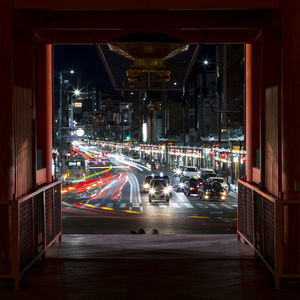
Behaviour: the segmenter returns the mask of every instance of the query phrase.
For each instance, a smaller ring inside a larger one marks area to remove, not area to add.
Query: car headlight
[[[207,199],[210,197],[207,195],[205,195],[204,198]]]
[[[222,194],[223,196],[227,196],[227,192],[225,191],[223,191]]]
[[[147,189],[149,188],[149,184],[147,182],[145,185],[144,183],[144,188]]]
[[[152,188],[149,190],[150,194],[155,194],[155,190],[156,189]]]
[[[172,191],[172,187],[170,186],[168,186],[164,188],[164,194],[168,194]]]
[[[183,171],[183,174],[186,175],[186,171]]]
[[[225,200],[225,196],[222,196],[221,199],[224,200]]]
[[[179,187],[182,188],[184,187],[184,184],[183,183],[179,183]]]

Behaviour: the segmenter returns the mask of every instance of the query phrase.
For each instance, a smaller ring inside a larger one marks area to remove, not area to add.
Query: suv
[[[213,169],[206,168],[202,168],[198,171],[200,172],[200,177],[204,179],[204,178],[209,177],[211,177],[211,175],[214,175],[216,178],[217,176]]]
[[[171,196],[172,188],[168,183],[168,181],[164,179],[153,179],[150,181],[149,198],[149,202],[152,202],[152,199],[156,199],[158,200],[162,199],[166,201],[168,203]]]
[[[198,177],[199,175],[199,173],[197,167],[193,166],[185,166],[183,169],[182,175],[188,177]]]

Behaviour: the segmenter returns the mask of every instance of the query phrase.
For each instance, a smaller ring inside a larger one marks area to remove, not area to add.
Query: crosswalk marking
[[[215,204],[209,203],[208,206],[214,208],[220,208]]]
[[[227,204],[222,204],[220,205],[228,209],[234,209],[236,208]]]
[[[188,208],[193,208],[193,205],[189,203],[185,203],[187,202],[183,203],[184,206]]]
[[[162,203],[158,204],[159,209],[160,208],[168,208],[170,207],[178,209],[182,209],[186,208],[193,209],[212,209],[216,210],[225,209],[232,210],[236,209],[235,204],[231,204],[221,203],[217,204],[211,203],[202,203],[198,202],[192,203],[186,201],[184,202],[178,201],[174,202],[171,200],[169,204],[169,205]],[[135,208],[139,208],[142,209],[142,205],[137,202],[133,202],[135,203],[131,203],[131,207]],[[128,203],[124,202],[120,203],[119,208],[123,209],[126,208]],[[109,207],[113,207],[113,203],[109,203],[105,206]]]
[[[113,207],[113,203],[107,203],[106,207],[108,207],[112,208]]]
[[[164,208],[169,207],[167,205],[163,204],[159,204],[160,209],[161,208]]]

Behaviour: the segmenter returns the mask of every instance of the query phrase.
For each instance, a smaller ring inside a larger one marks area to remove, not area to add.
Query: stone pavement
[[[27,272],[21,282],[21,291],[14,291],[4,286],[0,287],[0,299],[50,299],[54,300],[65,299],[223,299],[249,299],[254,300],[265,299],[300,299],[300,281],[283,280],[281,290],[275,291],[273,278],[265,266],[259,261],[255,259],[252,249],[244,243],[236,240],[236,235],[172,235],[150,234],[136,234],[132,235],[63,235],[63,241],[55,244],[47,253],[46,261],[38,263]]]

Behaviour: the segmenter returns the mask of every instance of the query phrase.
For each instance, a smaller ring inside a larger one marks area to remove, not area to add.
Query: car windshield
[[[224,182],[224,179],[221,178],[217,178],[213,180],[220,183],[222,183]]]
[[[67,167],[70,168],[78,168],[83,167],[84,163],[83,161],[70,161],[66,162]]]
[[[159,180],[153,179],[151,182],[151,187],[155,187],[153,188],[161,186],[163,187],[167,186],[167,181],[165,180]]]
[[[217,190],[221,190],[222,188],[221,184],[218,182],[213,182],[212,184],[212,188]]]
[[[187,170],[186,171],[192,172],[196,172],[197,170],[197,168],[189,167],[185,169]]]

